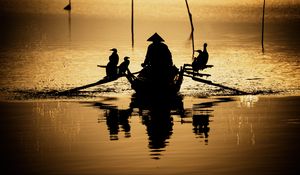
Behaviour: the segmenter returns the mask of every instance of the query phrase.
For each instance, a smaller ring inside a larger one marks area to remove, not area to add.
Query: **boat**
[[[168,69],[164,69],[160,72],[152,73],[156,71],[154,71],[148,66],[144,67],[141,71],[133,73],[128,69],[127,69],[126,73],[118,74],[115,76],[107,76],[97,82],[78,87],[56,93],[59,95],[66,95],[77,94],[81,90],[95,86],[107,83],[112,82],[122,77],[126,77],[130,84],[131,84],[131,88],[135,91],[137,96],[143,98],[149,99],[153,101],[160,100],[165,98],[172,99],[178,95],[183,81],[183,77],[188,77],[195,81],[209,85],[218,87],[224,89],[230,90],[236,93],[236,94],[245,95],[250,93],[241,91],[237,89],[222,85],[203,78],[201,77],[208,77],[212,75],[206,74],[193,71],[191,64],[185,64],[178,69],[176,66],[173,66]],[[202,70],[213,67],[213,65],[206,65]],[[106,66],[97,65],[98,67],[105,68]],[[166,74],[164,73],[171,73],[172,74]]]
[[[152,70],[151,66],[146,66],[140,71],[139,71],[137,76],[128,70],[126,76],[131,85],[131,87],[136,93],[140,95],[142,94],[150,96],[153,95],[165,95],[163,96],[170,95],[176,95],[180,90],[180,88],[182,84],[184,72],[182,68],[180,68],[180,70],[175,66],[170,67],[169,70],[164,69],[163,71],[157,73]]]

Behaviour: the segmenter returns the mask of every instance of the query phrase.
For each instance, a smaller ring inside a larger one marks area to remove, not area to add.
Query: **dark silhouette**
[[[182,101],[182,97],[177,95],[167,98],[158,97],[153,96],[149,96],[146,94],[140,95],[142,94],[135,94],[132,99],[130,106],[131,109],[138,108],[139,110],[139,115],[142,116],[142,122],[146,127],[149,142],[148,146],[150,153],[151,159],[160,159],[162,152],[164,152],[166,147],[167,147],[172,134],[173,134],[173,117],[170,115],[178,115],[183,117],[184,113],[183,103]]]
[[[195,51],[199,53],[197,57],[195,58],[194,59],[194,60],[192,64],[192,68],[194,72],[199,72],[197,71],[202,70],[206,68],[209,56],[208,52],[207,51],[207,43],[204,43],[203,47],[203,51],[199,50],[197,50]]]
[[[69,4],[63,8],[65,9],[63,10],[67,10],[70,11],[71,9],[71,0],[69,0]]]
[[[145,115],[142,116],[143,123],[146,127],[147,133],[149,137],[149,144],[148,146],[150,150],[150,154],[151,158],[156,159],[160,159],[161,154],[164,150],[162,149],[167,146],[169,142],[168,141],[170,138],[173,132],[172,133],[173,127],[173,119],[170,114],[170,110],[166,108],[161,108],[159,109],[155,108],[150,110],[149,114]]]
[[[173,117],[180,117],[182,124],[189,124],[193,126],[193,132],[196,136],[196,138],[204,139],[205,144],[207,144],[210,130],[209,125],[210,120],[209,119],[212,115],[213,107],[220,103],[232,101],[232,98],[219,98],[213,101],[196,104],[191,108],[184,109],[183,98],[182,96],[178,95],[167,98],[137,94],[132,94],[131,102],[128,109],[119,109],[112,104],[105,104],[105,101],[110,101],[114,99],[110,98],[104,98],[103,102],[98,102],[93,105],[100,108],[100,109],[105,111],[104,118],[99,118],[98,122],[106,122],[108,131],[109,131],[110,140],[118,140],[120,132],[125,132],[125,138],[131,137],[130,131],[131,129],[129,117],[141,117],[142,121],[142,124],[146,126],[146,130],[148,137],[148,145],[150,157],[153,159],[160,159],[163,153],[168,145],[173,133],[173,126],[174,124]]]
[[[106,71],[107,77],[113,77],[117,76],[117,66],[119,61],[119,57],[117,53],[117,49],[115,48],[111,49],[111,51],[113,51],[111,55],[109,57],[109,61],[106,67]]]
[[[152,42],[148,47],[148,48],[145,60],[142,66],[152,66],[154,70],[157,70],[161,68],[166,68],[173,65],[172,56],[170,50],[169,50],[167,45],[163,43],[165,41],[156,33],[152,35],[147,41],[152,41]]]
[[[229,99],[218,99],[220,100],[209,102],[207,102],[196,104],[193,105],[193,114],[192,118],[193,132],[197,137],[197,138],[204,139],[205,144],[208,144],[209,130],[210,132],[209,123],[209,119],[212,115],[213,110],[211,108],[217,104],[218,103],[229,101],[231,100]]]
[[[196,50],[197,53],[198,51],[198,56],[194,58],[193,62],[192,63],[192,68],[194,72],[198,72],[200,70],[201,66],[200,67],[201,63],[200,62],[202,58],[201,59],[202,50]]]
[[[95,103],[94,106],[96,106],[100,108],[101,109],[105,110],[105,114],[104,115],[106,122],[108,131],[109,131],[110,140],[119,140],[119,134],[120,132],[124,132],[124,137],[127,138],[131,137],[131,132],[130,134],[131,127],[128,120],[131,115],[132,111],[131,109],[127,109],[123,110],[118,109],[114,106],[109,105],[102,103]],[[99,122],[101,121],[100,117],[99,119],[98,118]]]
[[[204,43],[203,48],[202,57],[201,55],[202,59],[203,60],[200,60],[201,64],[201,68],[202,66],[204,69],[207,64],[209,57],[209,55],[207,51],[207,43]]]
[[[128,67],[130,63],[129,59],[130,58],[126,56],[125,58],[124,56],[124,60],[119,66],[119,74],[126,74],[126,71],[130,70],[128,68]]]
[[[193,127],[194,125],[193,131],[195,134],[201,136],[199,137],[203,137],[203,133],[204,135],[205,142],[207,145],[208,141],[208,136],[210,135],[208,135],[210,128],[208,127],[209,123],[209,119],[210,115],[208,114],[201,114],[199,115],[193,115],[193,123],[192,121]]]
[[[175,76],[179,75],[178,70],[173,64],[172,57],[171,53],[167,45],[163,43],[164,41],[156,32],[147,40],[152,42],[148,47],[147,53],[143,64],[141,65],[144,67],[139,74],[136,79],[132,80],[129,79],[132,85],[132,88],[136,90],[137,92],[142,90],[143,91],[148,91],[148,89],[152,89],[148,92],[161,93],[162,91],[162,94],[167,93],[171,91],[178,92],[182,81],[182,77],[177,79],[181,81],[174,82]]]

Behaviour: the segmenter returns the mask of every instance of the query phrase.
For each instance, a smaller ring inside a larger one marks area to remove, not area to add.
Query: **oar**
[[[210,85],[219,87],[225,89],[231,90],[236,92],[236,93],[244,95],[249,94],[249,93],[242,91],[241,91],[237,89],[226,86],[219,84],[211,82],[213,81],[205,80],[200,78],[194,77],[190,75],[183,75],[189,77],[196,81]]]
[[[125,76],[126,75],[121,75],[119,76],[118,76],[110,78],[104,78],[94,83],[89,84],[82,86],[71,89],[64,91],[58,93],[61,95],[62,95],[76,92],[80,90],[88,88],[99,85],[111,82],[116,80],[121,77]]]

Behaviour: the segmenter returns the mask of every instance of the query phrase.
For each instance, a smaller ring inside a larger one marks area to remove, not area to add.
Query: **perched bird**
[[[203,50],[196,50],[194,51],[199,53],[197,57],[195,57],[192,63],[192,68],[194,72],[198,72],[200,70],[201,64],[200,66],[200,61],[202,58],[201,57],[203,52],[201,51]]]
[[[192,64],[192,68],[194,72],[199,72],[197,71],[202,70],[208,67],[206,66],[208,61],[209,55],[207,51],[207,43],[204,43],[203,47],[203,51],[199,50],[194,50],[200,54],[195,58],[194,59],[193,63]]]
[[[203,51],[201,55],[203,56],[201,56],[202,60],[200,61],[201,63],[201,67],[203,67],[204,68],[207,64],[209,56],[208,52],[207,51],[207,43],[204,43],[203,47]]]
[[[71,0],[69,0],[69,4],[63,8],[65,9],[63,10],[67,10],[70,11],[71,9]]]
[[[106,67],[106,72],[107,76],[112,77],[112,76],[116,76],[117,74],[117,66],[119,61],[119,57],[117,53],[117,49],[115,48],[109,50],[113,51],[112,53],[109,57],[109,61]]]
[[[117,66],[119,61],[119,57],[117,53],[117,49],[116,48],[112,48],[112,49],[109,50],[112,51],[113,51],[111,55],[109,57],[109,61],[112,62],[113,65]]]
[[[129,57],[125,56],[124,59],[124,60],[119,66],[119,74],[125,74],[125,73],[128,69],[129,63],[130,65]]]

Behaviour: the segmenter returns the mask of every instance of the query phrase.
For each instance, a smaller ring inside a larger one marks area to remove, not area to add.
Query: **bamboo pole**
[[[71,11],[72,10],[68,11],[68,27],[69,37],[69,41],[71,41],[71,32],[72,34],[71,29]]]
[[[185,0],[185,1],[187,8],[190,21],[191,27],[191,31],[190,38],[192,41],[192,59],[194,59],[194,52],[195,48],[194,43],[194,28],[192,18],[192,14],[191,14],[187,0]]]
[[[134,48],[134,0],[132,0],[131,3],[131,36],[132,44],[132,48]]]
[[[263,8],[262,23],[262,34],[261,43],[262,51],[264,54],[264,25],[265,21],[264,23],[265,13],[265,0],[263,2]]]

